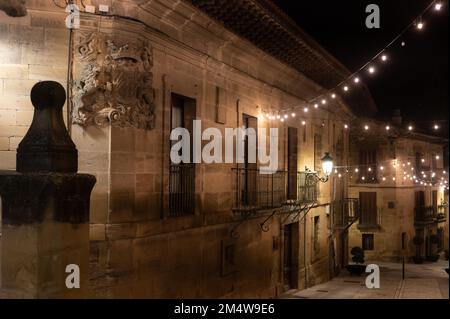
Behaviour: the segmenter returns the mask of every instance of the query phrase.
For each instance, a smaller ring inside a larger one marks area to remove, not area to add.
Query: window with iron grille
[[[169,170],[169,217],[175,217],[195,214],[195,166],[192,162],[192,140],[190,143],[190,162],[186,163],[182,162],[178,164],[171,163]],[[171,99],[172,106],[171,109],[171,130],[175,128],[185,128],[189,131],[192,139],[192,122],[195,118],[196,108],[196,100],[176,94],[172,94]],[[171,144],[177,143],[177,141],[171,141]],[[181,148],[180,153],[183,151]]]
[[[362,246],[363,250],[374,250],[374,234],[362,234]]]

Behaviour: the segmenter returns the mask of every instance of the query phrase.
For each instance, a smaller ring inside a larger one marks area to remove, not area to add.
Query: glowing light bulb
[[[384,177],[381,179],[384,181],[387,179]]]
[[[324,99],[323,98],[321,102],[324,106],[325,105],[327,101]]]
[[[344,91],[348,91],[349,90],[348,86],[345,86],[343,87]]]
[[[336,98],[336,94],[332,93],[334,94],[331,94],[331,96],[334,100]]]
[[[338,174],[338,177],[341,178],[342,176],[342,174]]]
[[[406,46],[406,45],[405,41],[402,41],[401,44],[402,47]]]
[[[291,116],[294,117],[297,115],[294,113],[292,113]]]
[[[380,170],[384,170],[384,166],[380,166]]]
[[[387,55],[383,54],[381,57],[381,60],[385,62],[386,60],[387,62]]]
[[[282,117],[281,122],[284,122],[284,118],[283,119]]]
[[[424,163],[425,161],[424,157],[423,159],[422,157],[421,162]]]
[[[276,118],[279,119],[282,117],[279,115],[277,115]]]
[[[365,180],[365,177],[363,176],[360,178],[363,180]]]
[[[360,171],[359,170],[358,168],[355,168],[355,171],[356,173]]]
[[[315,105],[314,103],[314,108],[316,108],[317,109],[319,105],[316,103]]]
[[[413,130],[413,126],[409,125],[411,126],[408,126],[408,130],[411,131]]]
[[[359,83],[360,79],[357,77],[355,77],[354,80],[355,83]]]
[[[375,72],[375,68],[373,67],[369,67],[368,71],[369,69],[369,73],[373,74]]]
[[[423,22],[419,22],[417,25],[417,29],[422,30],[424,26]]]
[[[364,128],[365,130],[369,130],[369,126],[367,125],[365,125]]]
[[[284,118],[287,119],[288,117],[287,113],[285,116],[284,114]]]
[[[439,160],[440,158],[440,156],[438,154],[436,157],[436,160]]]
[[[369,167],[368,170],[370,172],[373,170]]]
[[[306,114],[309,110],[306,106],[303,111],[304,111]]]
[[[439,125],[435,124],[433,128],[435,129],[433,130],[438,130],[439,129]]]
[[[386,126],[386,130],[389,131],[390,130],[390,126]]]
[[[436,11],[440,11],[442,7],[442,4],[438,2],[439,3],[436,3],[434,7]]]
[[[304,121],[301,122],[302,125],[306,125],[306,122]]]
[[[394,177],[391,179],[394,181],[397,179]]]
[[[344,124],[344,129],[348,129],[348,125],[346,124]]]

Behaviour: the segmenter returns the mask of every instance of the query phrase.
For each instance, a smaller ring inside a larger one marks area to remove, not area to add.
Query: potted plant
[[[439,237],[435,234],[431,234],[429,238],[430,244],[431,244],[433,248],[439,243]],[[426,260],[434,262],[438,261],[440,256],[438,254],[432,253],[431,255],[427,256]],[[435,252],[435,250],[436,249],[432,249],[433,252]]]
[[[424,259],[421,255],[421,246],[423,245],[424,241],[422,237],[416,235],[413,239],[413,243],[416,247],[416,255],[412,257],[414,263],[418,264],[422,264],[424,260]]]
[[[356,275],[360,276],[364,271],[365,273],[366,265],[364,265],[365,260],[364,257],[364,251],[362,248],[358,247],[353,247],[351,250],[353,264],[350,264],[346,265],[346,269],[350,272],[351,275]]]

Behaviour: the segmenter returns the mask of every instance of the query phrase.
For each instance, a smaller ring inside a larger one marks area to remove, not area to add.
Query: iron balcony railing
[[[416,224],[433,222],[437,217],[437,211],[436,207],[432,206],[419,206],[414,209],[415,210],[414,214],[415,218],[415,222]]]
[[[345,198],[345,199],[333,202],[331,206],[332,211],[333,221],[334,227],[341,228],[347,228],[352,224],[359,218],[360,214],[359,209],[360,209],[359,204],[359,198]]]
[[[286,202],[286,171],[277,171],[272,174],[262,174],[258,169],[238,168],[233,168],[235,196],[234,197],[233,210],[238,211],[257,210],[261,210],[280,207]]]
[[[297,196],[297,202],[302,203],[312,203],[317,201],[319,194],[319,182],[312,177],[311,173],[303,172],[298,172],[297,177],[297,189],[298,187]]]
[[[169,217],[175,217],[195,214],[195,165],[193,164],[170,165],[169,188]]]

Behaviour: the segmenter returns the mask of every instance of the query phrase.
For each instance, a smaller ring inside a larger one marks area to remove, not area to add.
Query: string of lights
[[[334,87],[319,95],[311,99],[307,102],[300,106],[294,106],[273,112],[269,110],[263,112],[268,120],[276,120],[283,122],[291,118],[299,118],[302,125],[306,125],[306,119],[303,119],[299,112],[306,115],[312,109],[314,110],[329,104],[330,100],[335,100],[339,97],[338,93],[348,94],[351,90],[352,86],[356,86],[362,82],[362,73],[366,73],[370,76],[375,76],[378,64],[384,64],[389,62],[389,49],[401,40],[400,44],[403,48],[406,44],[402,38],[410,29],[414,28],[419,32],[425,28],[425,22],[422,17],[428,12],[431,11],[438,13],[443,9],[444,3],[442,0],[434,0],[409,24],[391,41],[376,54],[366,63],[339,83]],[[442,127],[442,123],[447,122],[443,120],[436,120],[434,121],[414,121],[415,124],[429,122],[429,128],[434,131],[438,131]],[[416,128],[411,122],[407,127],[407,131],[412,131]],[[349,128],[349,123],[342,123],[345,129]],[[390,125],[386,124],[386,130],[390,130]],[[363,129],[368,130],[369,128],[366,124]]]

